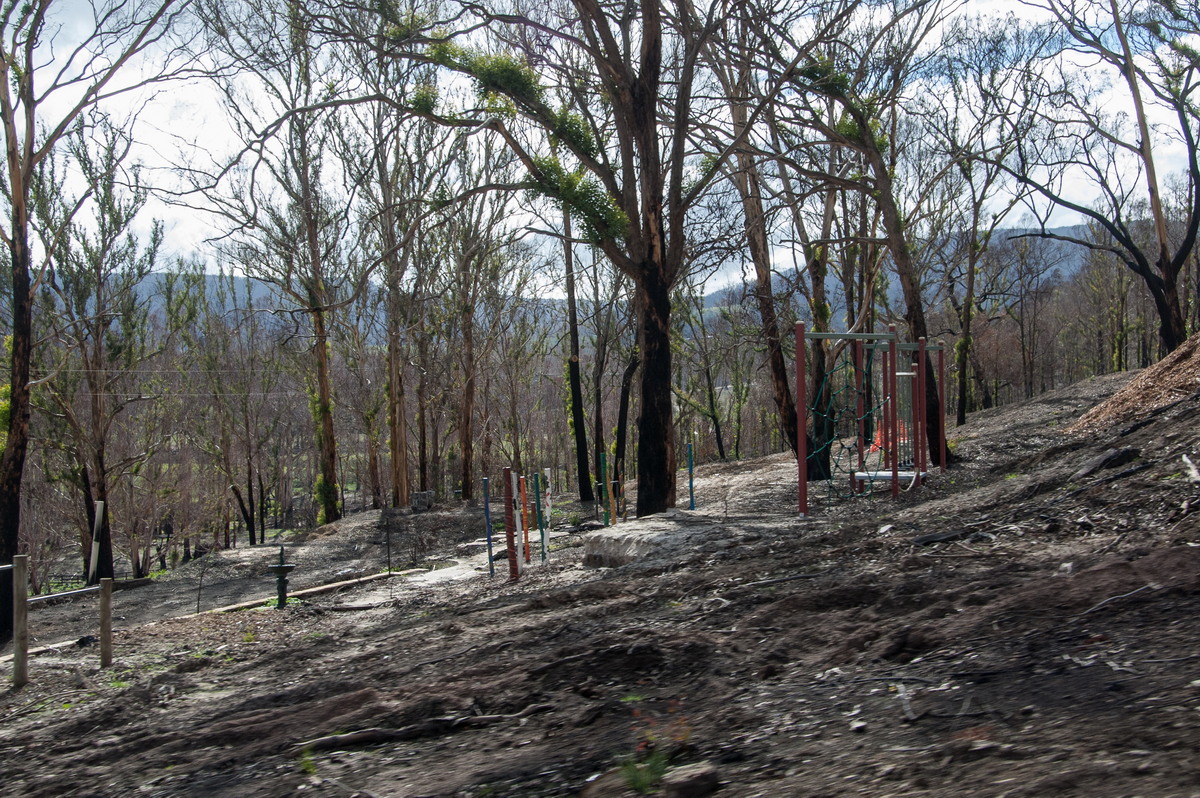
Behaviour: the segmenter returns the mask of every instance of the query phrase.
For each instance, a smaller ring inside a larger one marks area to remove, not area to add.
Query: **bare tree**
[[[1024,105],[1019,83],[1025,67],[1042,55],[1044,33],[1009,16],[992,18],[965,18],[954,21],[937,68],[945,77],[945,91],[928,93],[918,107],[923,130],[946,158],[953,159],[958,173],[956,207],[961,211],[946,242],[957,250],[962,277],[956,280],[948,273],[948,295],[961,325],[955,355],[958,377],[957,424],[965,424],[972,367],[972,323],[977,312],[977,282],[981,263],[998,228],[1005,223],[1011,211],[1029,196],[1029,188],[1012,179],[1000,165],[1013,154],[1019,139],[1046,133],[1038,128],[1037,106]],[[960,279],[963,286],[961,300],[955,288]]]
[[[135,447],[123,457],[112,457],[119,419],[133,404],[151,399],[139,383],[135,373],[156,355],[159,346],[150,327],[150,279],[162,241],[162,226],[156,222],[144,246],[130,230],[149,197],[136,164],[125,163],[133,140],[102,115],[91,115],[74,128],[68,140],[69,160],[85,178],[90,202],[75,201],[52,176],[54,160],[44,161],[43,178],[34,208],[43,228],[57,232],[45,245],[51,268],[47,271],[44,316],[51,335],[62,343],[62,362],[46,364],[54,378],[45,381],[49,410],[66,424],[76,462],[73,469],[87,516],[82,543],[84,571],[92,582],[114,576],[110,492],[116,479],[145,460],[151,452]],[[92,213],[86,224],[71,219],[85,203]],[[88,562],[96,562],[96,572],[88,571]],[[98,532],[93,553],[93,528]],[[186,314],[174,322],[186,323]]]
[[[1200,71],[1192,42],[1200,31],[1200,19],[1194,7],[1163,0],[1129,3],[1106,0],[1031,0],[1025,4],[1049,15],[1043,62],[1026,72],[1024,103],[1035,106],[1054,134],[1046,137],[1022,137],[1014,130],[1015,153],[1001,163],[1017,178],[1053,206],[1075,212],[1105,231],[1104,238],[1084,238],[1043,229],[1041,234],[1115,255],[1142,281],[1153,300],[1159,323],[1159,336],[1163,352],[1171,352],[1188,337],[1178,290],[1179,273],[1191,256],[1200,226],[1200,157],[1197,152],[1197,91],[1200,87]],[[1180,230],[1173,236],[1164,204],[1163,180],[1159,170],[1163,147],[1176,141],[1185,144],[1184,166],[1189,188]],[[1150,220],[1154,235],[1141,238],[1136,228],[1144,213]],[[1128,112],[1110,110],[1110,93],[1119,92]],[[1087,183],[1086,198],[1073,191],[1065,176]]]
[[[442,183],[448,171],[447,161],[459,145],[459,132],[440,128],[410,113],[408,107],[436,101],[434,67],[388,56],[377,44],[391,22],[370,10],[339,8],[335,17],[317,17],[318,23],[338,45],[339,60],[355,75],[363,95],[382,98],[351,106],[341,127],[340,158],[368,165],[363,171],[359,225],[363,254],[381,274],[386,295],[387,377],[387,424],[390,460],[391,504],[395,507],[410,505],[410,488],[405,366],[414,328],[413,299],[423,275],[413,265],[417,242],[429,226],[428,215],[433,209],[426,199],[445,193]]]
[[[322,99],[337,91],[344,74],[319,47],[305,15],[297,4],[252,0],[240,3],[206,2],[199,5],[212,48],[239,68],[218,82],[235,131],[244,144],[231,164],[222,164],[215,174],[193,169],[192,176],[210,201],[210,208],[232,225],[230,254],[253,276],[277,287],[292,304],[298,322],[302,320],[312,360],[310,392],[317,453],[317,472],[314,491],[319,508],[319,523],[340,519],[337,444],[334,423],[334,396],[330,373],[329,340],[333,314],[364,287],[367,269],[345,252],[353,193],[363,178],[360,166],[332,159],[336,128],[330,111],[317,108]]]
[[[104,0],[84,7],[59,0],[33,0],[27,3],[9,3],[0,12],[0,119],[7,159],[0,181],[0,192],[7,204],[7,219],[0,227],[0,240],[8,248],[11,291],[10,410],[3,456],[0,460],[0,563],[9,563],[16,552],[20,525],[20,492],[29,442],[30,402],[30,365],[33,354],[32,307],[42,268],[30,238],[31,196],[37,167],[55,150],[83,113],[120,95],[140,92],[155,83],[193,73],[196,64],[180,57],[181,52],[169,36],[179,28],[189,0]],[[11,635],[11,575],[0,571],[0,640]],[[141,71],[141,59],[152,50],[154,57]],[[62,24],[68,17],[75,25]]]

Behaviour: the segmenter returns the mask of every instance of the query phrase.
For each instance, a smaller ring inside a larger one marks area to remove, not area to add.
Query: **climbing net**
[[[916,344],[902,344],[893,326],[887,333],[806,333],[803,324],[796,325],[799,440],[799,497],[801,515],[808,514],[809,481],[823,481],[829,498],[836,499],[869,493],[878,481],[890,482],[893,495],[898,495],[903,481],[914,487],[927,475],[929,438],[925,416],[926,359],[931,352],[937,354],[940,374],[944,368],[942,346],[927,346],[923,339]],[[809,380],[806,343],[813,340],[828,342],[826,359],[814,360],[825,368],[815,367]],[[939,443],[944,454],[944,434]]]

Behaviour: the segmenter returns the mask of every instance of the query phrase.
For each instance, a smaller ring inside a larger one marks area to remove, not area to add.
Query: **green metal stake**
[[[689,478],[689,510],[695,510],[694,480],[693,467],[693,442],[687,443],[687,458]]]
[[[488,477],[483,477],[482,482],[486,531],[489,577],[495,577],[495,571],[493,559],[493,551],[492,526],[490,513],[489,490],[489,481]]]
[[[541,538],[541,559],[544,564],[547,559],[547,535],[546,526],[544,522],[542,508],[540,484],[542,477],[536,471],[533,475],[533,481],[535,501],[536,522],[537,522]]]

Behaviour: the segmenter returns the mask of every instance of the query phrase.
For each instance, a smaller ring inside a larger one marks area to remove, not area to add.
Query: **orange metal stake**
[[[527,564],[531,562],[531,553],[529,535],[529,510],[525,476],[521,476],[519,480],[520,490],[520,497],[522,508],[522,520],[524,551],[524,559]]]

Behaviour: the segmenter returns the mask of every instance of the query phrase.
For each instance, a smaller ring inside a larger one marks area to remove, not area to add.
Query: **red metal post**
[[[797,439],[799,512],[802,517],[808,514],[807,467],[807,440],[806,436],[807,420],[807,406],[805,327],[803,323],[796,323],[795,328],[796,388]]]
[[[864,370],[864,341],[852,341],[855,378],[857,425],[857,469],[860,473],[865,470],[865,409],[864,386],[865,381]],[[858,480],[852,475],[852,484],[855,492],[861,492],[862,488]]]
[[[914,447],[914,458],[917,475],[915,485],[920,485],[921,474],[927,470],[928,464],[928,445],[927,398],[927,377],[926,370],[927,362],[926,341],[925,337],[920,337],[918,341],[918,358],[917,379],[919,399],[914,403],[918,409],[917,418],[914,425],[915,430],[919,430]]]
[[[890,452],[892,476],[892,494],[894,498],[899,498],[899,424],[898,391],[898,339],[895,325],[889,325],[888,363],[889,405],[887,413],[890,427],[891,448]]]
[[[529,509],[527,492],[526,477],[521,475],[519,481],[523,542],[524,556],[524,562],[527,564],[531,563],[531,554],[529,525]]]
[[[939,375],[938,379],[939,401],[941,412],[939,427],[939,442],[941,453],[940,469],[943,474],[946,470],[948,454],[946,442],[946,420],[947,416],[945,400],[945,348],[942,344],[938,351],[938,363]]]

